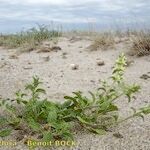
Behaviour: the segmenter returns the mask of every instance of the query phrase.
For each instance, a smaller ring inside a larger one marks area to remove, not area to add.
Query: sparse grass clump
[[[90,97],[83,95],[83,93],[79,91],[77,92],[73,92],[73,96],[65,96],[65,102],[61,103],[52,102],[47,99],[42,100],[40,94],[46,94],[45,90],[41,87],[41,83],[38,77],[34,77],[32,83],[28,84],[25,89],[26,92],[22,92],[19,90],[16,94],[16,98],[10,103],[6,100],[1,100],[0,103],[1,109],[7,112],[7,116],[0,116],[0,123],[1,127],[0,136],[2,137],[6,136],[10,134],[12,130],[16,129],[24,131],[23,133],[25,134],[33,140],[40,140],[47,141],[64,140],[73,139],[73,127],[75,123],[78,123],[82,128],[94,133],[99,134],[105,134],[111,127],[129,119],[136,117],[144,117],[143,115],[150,114],[150,106],[144,107],[137,110],[133,107],[133,114],[122,120],[119,115],[119,109],[115,102],[123,96],[127,97],[129,102],[131,101],[134,94],[139,91],[140,87],[135,84],[130,85],[125,83],[123,77],[126,64],[126,59],[124,55],[120,55],[120,56],[117,60],[112,73],[110,82],[104,80],[101,85],[96,92],[89,92]]]
[[[135,36],[132,37],[133,44],[132,49],[135,53],[138,57],[139,56],[150,55],[150,33],[149,31],[145,32],[146,31],[140,31],[142,32],[137,32]]]
[[[96,36],[94,41],[93,42],[90,46],[89,49],[93,51],[100,49],[105,50],[106,49],[113,48],[115,43],[115,39],[113,34],[110,32],[103,32],[105,33],[101,33]]]
[[[50,30],[47,26],[43,25],[38,25],[38,27],[33,28],[26,31],[20,32],[15,34],[3,35],[0,36],[0,46],[4,46],[10,48],[16,48],[20,47],[30,49],[28,50],[33,50],[36,46],[40,45],[42,41],[47,40],[49,40],[53,38],[57,37],[61,35],[61,32],[51,29]]]

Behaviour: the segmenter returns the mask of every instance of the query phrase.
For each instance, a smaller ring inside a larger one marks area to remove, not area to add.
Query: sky
[[[45,24],[58,27],[62,26],[65,30],[74,29],[91,29],[95,28],[96,29],[115,28],[137,27],[142,27],[150,25],[150,0],[0,0],[0,32],[17,32],[24,29],[27,29],[36,25],[37,24]]]

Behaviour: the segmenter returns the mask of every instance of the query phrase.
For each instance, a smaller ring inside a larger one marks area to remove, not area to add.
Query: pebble
[[[53,51],[57,51],[56,52],[59,50],[62,50],[62,48],[58,46],[55,46],[51,47],[52,52]]]
[[[98,60],[97,63],[98,66],[102,66],[105,65],[105,62],[101,60]]]
[[[74,70],[75,70],[79,69],[79,65],[75,64],[70,64],[71,69]]]
[[[28,69],[32,69],[32,67],[28,66],[24,66],[23,69],[28,70]]]
[[[18,56],[14,54],[12,55],[10,55],[9,58],[12,59],[18,59]]]
[[[123,138],[123,135],[118,132],[119,133],[114,133],[113,136],[117,138]]]
[[[7,64],[8,66],[7,62],[2,62],[4,63],[0,63],[0,68],[2,68],[6,66]]]
[[[126,63],[126,65],[127,67],[134,63],[134,60],[128,60]]]
[[[50,57],[48,56],[44,57],[43,56],[43,60],[46,62],[50,60]]]
[[[144,75],[140,76],[140,78],[146,80],[150,78],[150,76],[146,74],[142,74]]]

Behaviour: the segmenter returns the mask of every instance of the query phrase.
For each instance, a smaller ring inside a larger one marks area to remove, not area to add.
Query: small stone
[[[118,132],[119,133],[114,133],[113,136],[117,138],[123,138],[123,135]]]
[[[95,81],[94,80],[90,80],[90,82],[95,83]]]
[[[8,66],[7,62],[3,62],[2,65],[0,62],[0,69],[6,66],[7,64]]]
[[[68,53],[67,52],[63,52],[62,55],[67,55]]]
[[[28,70],[28,69],[32,69],[33,68],[29,66],[25,66],[24,68],[23,66],[23,69]]]
[[[52,52],[53,51],[57,51],[56,52],[59,50],[62,50],[61,47],[57,46],[55,46],[51,47]]]
[[[63,55],[62,57],[63,59],[67,59],[66,55]]]
[[[146,74],[144,74],[139,78],[146,80],[150,78],[150,76]]]
[[[98,60],[97,63],[98,66],[102,66],[105,65],[105,62],[101,60]]]
[[[128,67],[134,63],[134,60],[128,60],[126,63],[127,68]]]
[[[74,64],[70,64],[71,69],[73,70],[77,70],[79,67],[79,65]]]
[[[67,52],[63,52],[62,54],[62,58],[65,59],[67,58],[66,54],[67,56]]]
[[[11,59],[18,59],[18,56],[14,54],[8,57]]]
[[[44,57],[43,56],[43,60],[46,62],[48,62],[50,59],[50,57],[48,56]]]

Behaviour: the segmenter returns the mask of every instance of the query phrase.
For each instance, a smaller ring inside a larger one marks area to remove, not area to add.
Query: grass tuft
[[[103,32],[105,33],[98,34],[94,41],[93,42],[90,46],[89,48],[92,52],[93,51],[100,49],[105,50],[106,49],[113,48],[115,43],[115,39],[113,34],[108,32]]]
[[[150,55],[150,32],[141,31],[137,33],[136,34],[134,37],[132,37],[133,44],[132,49],[135,53],[138,57],[139,56]]]
[[[43,25],[37,25],[39,26],[29,29],[30,30],[20,32],[15,34],[3,35],[0,36],[0,46],[3,46],[9,48],[16,48],[20,47],[25,50],[29,51],[33,50],[38,46],[45,40],[51,40],[53,38],[61,36],[61,32],[57,31],[53,29],[49,29],[47,26]]]

